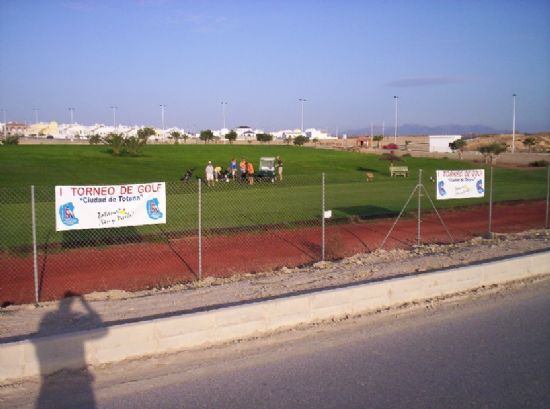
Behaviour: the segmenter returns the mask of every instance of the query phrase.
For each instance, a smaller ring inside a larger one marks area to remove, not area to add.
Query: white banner
[[[472,198],[484,197],[485,187],[484,169],[474,169],[472,170],[437,170],[437,200],[453,199]]]
[[[166,223],[166,191],[164,182],[156,182],[140,184],[93,186],[55,186],[56,230],[61,231],[81,229],[109,228]]]

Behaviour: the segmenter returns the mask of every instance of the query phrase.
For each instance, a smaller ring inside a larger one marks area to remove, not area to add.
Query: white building
[[[337,137],[331,136],[327,131],[315,129],[316,128],[310,128],[305,131],[306,137],[307,137],[311,140],[315,139],[320,140],[326,140],[337,139]]]
[[[449,146],[449,144],[463,137],[460,135],[429,135],[429,152],[452,152]]]
[[[248,126],[240,126],[234,130],[237,134],[237,139],[240,140],[256,140],[256,132],[251,128]]]

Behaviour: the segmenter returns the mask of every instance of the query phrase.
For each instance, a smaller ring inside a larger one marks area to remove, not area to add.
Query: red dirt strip
[[[90,248],[67,249],[56,253],[41,252],[38,256],[39,301],[60,299],[68,291],[81,294],[116,289],[134,291],[196,280],[199,274],[198,261],[198,237],[186,237],[161,243],[139,243]],[[202,262],[202,279],[209,276],[224,277],[236,274],[275,270],[284,266],[292,267],[313,263],[321,259],[321,225],[316,227],[282,230],[264,230],[251,233],[238,233],[203,237]],[[377,249],[396,219],[384,219],[352,224],[335,224],[328,221],[326,231],[326,259],[335,259]],[[33,264],[33,256],[20,257],[7,254],[0,254],[0,305],[33,303],[35,299]],[[543,201],[500,204],[493,207],[493,232],[498,233],[516,232],[531,229],[544,228],[546,205]],[[488,210],[485,206],[465,209],[440,211],[441,215],[455,241],[464,241],[488,232]],[[385,249],[410,247],[417,242],[417,219],[401,219],[385,244]],[[450,239],[435,213],[422,215],[421,238],[423,243],[449,243]]]

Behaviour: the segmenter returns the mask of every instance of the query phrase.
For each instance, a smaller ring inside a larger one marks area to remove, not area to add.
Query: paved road
[[[550,280],[519,290],[412,312],[388,313],[283,333],[271,337],[203,351],[188,352],[159,359],[153,359],[121,365],[96,373],[95,400],[103,408],[267,408],[550,408]],[[78,388],[72,388],[66,375],[56,381],[59,402],[52,402],[52,407],[62,407],[62,401],[71,396],[72,405],[77,402]],[[20,403],[24,407],[24,398],[12,401],[0,401],[0,405]],[[27,405],[31,400],[32,386],[27,386]]]

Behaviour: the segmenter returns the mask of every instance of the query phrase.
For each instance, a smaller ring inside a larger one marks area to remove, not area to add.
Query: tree
[[[113,133],[109,133],[104,139],[104,143],[108,145],[111,149],[111,153],[115,156],[119,156],[123,153],[124,149],[124,139],[122,135],[122,134]]]
[[[186,143],[186,141],[189,137],[189,135],[188,134],[184,132],[181,137],[183,137],[181,138],[185,141],[183,142]]]
[[[290,144],[293,140],[293,138],[291,136],[287,136],[284,140],[284,141],[287,145],[291,145]]]
[[[524,146],[528,147],[528,152],[531,153],[532,147],[536,145],[536,138],[531,136],[527,137],[521,142],[525,145]]]
[[[394,162],[401,162],[402,160],[399,156],[395,155],[392,150],[392,152],[388,153],[384,153],[380,156],[380,160],[384,160],[389,161],[392,166]]]
[[[131,136],[133,137],[129,137],[124,140],[124,153],[126,153],[131,156],[139,156],[142,147],[146,145],[147,141],[148,140],[144,137],[139,137]]]
[[[406,140],[405,143],[405,150],[408,151],[409,149],[409,145],[413,142],[409,140]]]
[[[379,150],[380,146],[380,141],[384,140],[382,135],[375,135],[373,138],[373,140],[377,142],[377,147]]]
[[[459,158],[461,161],[464,149],[467,144],[466,140],[462,139],[458,139],[454,141],[450,143],[449,142],[449,147],[453,152],[458,151]]]
[[[140,129],[137,131],[137,137],[140,139],[147,141],[147,139],[151,136],[156,135],[156,134],[155,130],[149,127],[145,127]]]
[[[209,129],[208,129],[200,132],[200,134],[199,139],[204,141],[205,143],[205,144],[209,141],[213,140],[214,138],[213,132]]]
[[[293,143],[298,146],[301,146],[308,142],[309,142],[309,138],[306,137],[302,135],[300,135],[295,138],[294,139]]]
[[[237,138],[237,133],[233,130],[232,129],[229,133],[225,134],[225,139],[229,140],[229,141],[231,145]]]
[[[170,134],[170,138],[174,139],[174,144],[179,144],[179,139],[182,137],[180,132],[178,131],[172,131]]]
[[[485,163],[490,163],[491,165],[496,162],[496,157],[507,150],[506,144],[500,143],[495,142],[487,145],[479,146],[478,151],[485,157]]]
[[[98,144],[102,142],[102,139],[100,135],[98,134],[94,134],[89,137],[89,144],[94,145]]]
[[[259,134],[257,134],[256,137],[257,141],[262,142],[269,142],[273,140],[273,135],[269,134],[261,133]]]

